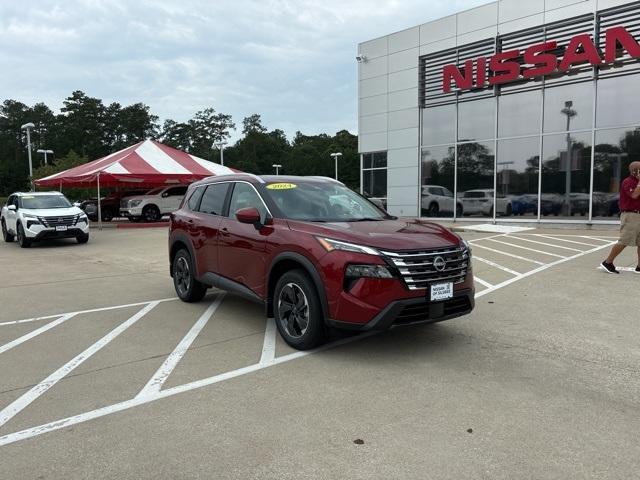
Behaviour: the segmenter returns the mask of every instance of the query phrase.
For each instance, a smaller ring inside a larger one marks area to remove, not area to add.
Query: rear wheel
[[[309,276],[303,270],[293,270],[284,274],[277,282],[274,294],[274,314],[277,327],[283,339],[292,347],[301,350],[311,349],[322,343],[326,337],[326,332],[321,304],[316,288]]]
[[[17,224],[17,237],[18,243],[21,248],[29,248],[31,245],[31,240],[26,237],[23,228],[21,224]]]
[[[193,262],[190,255],[184,248],[178,251],[173,260],[172,270],[174,285],[176,292],[181,300],[185,302],[191,303],[200,301],[206,294],[207,287],[195,279],[195,271],[193,267]]]
[[[103,211],[102,212],[102,220],[106,222],[109,222],[113,220],[114,216],[113,212],[111,210],[107,209]]]
[[[4,219],[1,223],[2,232],[4,241],[8,243],[10,243],[14,241],[14,235],[8,232]]]
[[[428,215],[431,217],[438,217],[439,215],[439,211],[440,211],[439,207],[437,203],[431,203],[428,210]]]
[[[161,218],[161,213],[158,207],[154,205],[148,205],[143,209],[142,216],[146,222],[158,222]]]

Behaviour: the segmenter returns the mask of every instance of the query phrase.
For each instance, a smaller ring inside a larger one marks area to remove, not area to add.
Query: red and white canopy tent
[[[62,188],[64,186],[80,188],[87,187],[98,187],[98,213],[100,218],[100,187],[126,186],[149,187],[176,184],[188,184],[198,180],[212,176],[237,173],[238,171],[194,156],[152,140],[147,140],[99,159],[35,181],[35,185],[43,187],[50,186]]]

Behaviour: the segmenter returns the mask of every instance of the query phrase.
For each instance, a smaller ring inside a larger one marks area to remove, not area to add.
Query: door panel
[[[236,219],[235,214],[240,208],[255,207],[260,211],[263,225],[267,217],[267,210],[258,194],[251,185],[244,183],[236,183],[230,201],[229,216],[224,218],[221,224],[218,248],[220,274],[247,287],[257,293],[264,292],[267,268],[265,254],[267,239],[275,230],[269,226],[264,226],[258,231],[253,225],[243,224]]]
[[[220,227],[223,219],[222,215],[224,206],[229,188],[229,183],[210,184],[206,189],[199,204],[196,223],[198,224],[197,232],[194,231],[194,235],[201,238],[202,249],[199,255],[201,259],[199,265],[201,266],[200,273],[203,274],[207,272],[219,273],[219,266],[218,262],[219,254],[219,237]]]

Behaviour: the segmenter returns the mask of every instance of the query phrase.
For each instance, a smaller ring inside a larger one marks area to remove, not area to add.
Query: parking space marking
[[[524,250],[531,251],[537,253],[546,255],[562,259],[569,258],[562,255],[551,253],[545,251],[534,249],[511,243],[493,239],[489,239],[490,241],[501,244],[505,245]]]
[[[193,342],[201,331],[216,312],[226,294],[223,292],[218,294],[215,299],[207,309],[200,317],[167,358],[139,393],[136,397],[143,397],[160,391],[162,386],[184,356]]]
[[[276,339],[277,329],[274,318],[268,318],[267,320],[265,332],[261,357],[259,363],[261,365],[266,365],[271,364],[275,360],[276,346]]]
[[[580,252],[584,251],[584,250],[552,244],[529,239],[527,238],[523,238],[515,236],[512,236],[513,239],[515,239],[532,243],[550,247],[569,251],[576,252]]]
[[[40,321],[56,318],[67,315],[79,315],[83,314],[108,311],[127,308],[131,307],[148,305],[153,302],[160,303],[168,302],[178,300],[178,297],[174,297],[157,300],[153,300],[107,307],[102,307],[91,309],[52,315],[37,317],[15,321],[12,321],[0,323],[0,326],[7,326]]]
[[[498,250],[475,243],[473,241],[469,243],[475,248],[480,248],[495,253],[513,258],[525,261],[536,264],[541,266],[546,264],[535,260],[520,256],[511,253]]]
[[[264,369],[346,344],[376,334],[376,332],[371,332],[333,342],[311,351],[302,351],[275,358],[275,338],[276,334],[275,321],[268,318],[260,362],[249,366],[185,384],[151,393],[145,396],[138,395],[132,399],[98,409],[4,435],[0,437],[0,447],[91,420],[182,393],[205,387]],[[540,251],[537,252],[559,257],[559,260],[546,264],[525,273],[519,273],[483,258],[473,257],[477,260],[507,271],[515,277],[494,286],[476,276],[473,280],[488,288],[474,295],[479,298],[526,278],[556,266],[610,247],[615,241],[584,236],[581,238],[592,238],[606,243],[567,257]],[[175,300],[175,298],[156,301],[90,310],[86,312],[111,310],[137,305],[146,305],[144,310],[161,302]],[[85,353],[87,350],[49,377],[42,384],[58,373],[59,380],[69,373],[76,365],[66,372],[61,371]],[[0,426],[7,422],[2,420],[4,413],[12,404],[0,413]],[[510,246],[527,249],[526,247],[505,243]],[[34,400],[37,396],[23,406],[21,410]],[[14,403],[21,401],[30,391]],[[56,318],[61,315],[55,315],[47,318]],[[113,331],[106,335],[112,335]]]
[[[148,304],[142,309],[85,350],[13,402],[0,412],[0,427],[42,395],[67,375],[83,363],[108,344],[127,329],[138,321],[159,304],[157,301]]]
[[[495,286],[494,285],[489,283],[474,275],[474,281],[475,281],[483,286],[487,288],[491,288]]]
[[[41,327],[18,338],[4,345],[0,346],[0,354],[4,353],[21,344],[63,323],[77,315],[78,314],[72,313],[63,316]]]
[[[553,236],[546,235],[540,234],[535,234],[536,237],[545,238],[553,240],[561,241],[562,242],[580,245],[592,247],[594,247],[599,246],[592,243],[578,242],[574,240],[570,240]]]
[[[521,273],[511,269],[503,266],[499,264],[483,258],[477,256],[473,256],[473,259],[481,262],[506,272],[510,274],[515,276],[519,276],[522,275]]]
[[[493,288],[485,290],[476,294],[475,298],[479,298],[492,292],[512,284],[520,280],[531,276],[553,267],[573,260],[602,250],[608,248],[617,242],[610,242],[610,243],[579,253],[573,256],[564,258],[532,270],[512,279],[506,281],[494,286]]]

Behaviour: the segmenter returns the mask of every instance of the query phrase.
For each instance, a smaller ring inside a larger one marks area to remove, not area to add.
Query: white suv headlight
[[[373,248],[350,243],[332,239],[318,237],[318,240],[323,247],[329,252],[336,250],[359,253],[368,254],[373,255],[380,256],[380,252]]]
[[[142,203],[142,200],[129,200],[128,204],[130,208],[131,207],[136,207]]]

